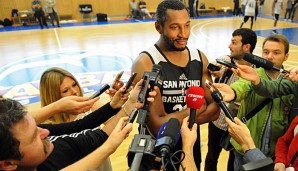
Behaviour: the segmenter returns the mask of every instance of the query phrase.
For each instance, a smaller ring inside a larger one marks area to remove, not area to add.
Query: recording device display
[[[287,71],[281,68],[275,67],[274,64],[270,61],[260,57],[253,55],[254,54],[245,53],[243,57],[243,59],[257,66],[257,67],[261,67],[267,70],[273,70],[278,71],[285,74],[290,72],[288,71]]]
[[[99,96],[108,89],[111,87],[107,84],[106,84],[103,86],[91,96],[90,95],[89,99],[94,99],[94,98]]]
[[[118,82],[121,78],[124,72],[125,71],[120,71],[116,76],[113,82],[112,87],[113,89],[117,89],[116,86],[118,83]]]
[[[206,86],[212,91],[211,95],[214,100],[215,101],[216,101],[222,110],[229,119],[233,122],[234,122],[234,119],[231,113],[224,102],[223,103],[223,98],[221,93],[220,93],[218,89],[213,86],[212,83],[207,80],[206,81]]]
[[[142,86],[138,97],[138,101],[142,103],[144,103],[148,95],[149,91],[152,91],[155,85],[159,87],[162,85],[162,80],[160,74],[161,66],[157,64],[154,64],[152,68],[152,72],[144,72],[144,74],[142,78],[143,80]],[[150,88],[148,92],[148,86],[150,83]]]
[[[227,62],[221,59],[216,59],[216,62],[226,66],[230,68],[238,69],[237,68],[237,66],[235,64]]]
[[[208,70],[213,71],[219,71],[221,68],[220,67],[215,65],[211,63],[209,63],[207,67]]]
[[[138,73],[133,72],[125,86],[126,90],[125,88],[126,91],[125,92],[130,88],[133,82],[133,81],[135,78],[137,74]]]
[[[191,129],[195,121],[196,115],[196,109],[200,109],[204,102],[204,89],[201,87],[196,86],[192,86],[187,90],[186,99],[186,103],[188,108],[190,108],[190,112],[189,123],[188,127]]]

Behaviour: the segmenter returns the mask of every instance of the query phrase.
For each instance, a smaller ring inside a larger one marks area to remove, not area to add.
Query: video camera
[[[154,152],[156,141],[149,135],[136,134],[133,139],[129,149],[127,157],[128,159],[128,167],[129,165],[131,171],[148,170],[154,169],[159,170],[160,170],[161,166],[160,159]]]
[[[177,157],[176,154],[180,152],[183,153],[181,150],[174,152],[174,148],[180,137],[180,123],[178,119],[174,118],[170,118],[169,120],[162,125],[160,129],[156,140],[152,139],[150,135],[145,135],[139,134],[135,135],[129,150],[128,157],[128,163],[131,171],[148,170],[160,170],[161,167],[166,168],[166,166],[172,164],[172,166],[175,164],[181,163],[180,157]]]

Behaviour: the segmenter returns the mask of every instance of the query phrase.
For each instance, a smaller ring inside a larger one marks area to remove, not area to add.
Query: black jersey
[[[156,45],[143,52],[147,54],[150,58],[153,64],[158,64],[162,66],[161,72],[161,76],[163,80],[163,84],[160,89],[163,102],[166,113],[171,113],[182,110],[187,108],[185,98],[187,89],[192,86],[201,86],[202,78],[203,66],[201,58],[200,51],[196,49],[192,49],[188,48],[187,49],[189,53],[189,60],[188,64],[184,67],[182,67],[172,64],[162,52]],[[193,149],[194,153],[194,157],[197,167],[200,171],[201,154],[200,149],[200,130],[198,125],[197,136],[197,140],[195,144]],[[182,149],[182,142],[180,137],[180,139],[174,150],[176,151]],[[171,168],[167,168],[167,170],[174,170]]]
[[[201,57],[199,51],[194,49],[188,49],[189,53],[189,62],[185,67],[181,67],[171,63],[167,58],[156,45],[144,52],[149,56],[153,64],[158,64],[162,66],[161,75],[163,80],[163,84],[160,90],[161,92],[162,100],[164,104],[165,110],[168,113],[172,113],[176,111],[179,111],[186,108],[186,104],[185,97],[187,89],[192,86],[201,86],[202,72],[202,66]]]
[[[108,137],[106,133],[101,130],[97,128],[93,130],[86,130],[79,132],[81,133],[76,133],[68,135],[56,136],[49,137],[49,139],[54,145],[54,150],[46,160],[42,164],[38,166],[37,170],[44,171],[53,171],[60,170],[67,166],[68,166],[81,159],[93,151],[104,143]]]

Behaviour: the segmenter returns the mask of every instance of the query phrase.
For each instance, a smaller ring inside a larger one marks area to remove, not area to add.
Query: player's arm
[[[201,52],[202,59],[203,65],[202,80],[201,84],[205,92],[205,101],[207,104],[206,110],[197,110],[197,115],[196,122],[199,124],[201,124],[209,122],[217,119],[219,115],[220,109],[216,102],[215,102],[211,96],[211,91],[206,86],[205,81],[208,80],[211,82],[212,82],[211,76],[208,70],[207,69],[208,61],[205,55]]]

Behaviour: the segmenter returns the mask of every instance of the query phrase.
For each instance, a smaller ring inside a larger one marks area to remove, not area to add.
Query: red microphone
[[[190,108],[190,115],[188,128],[192,128],[193,125],[195,121],[196,115],[196,109],[200,109],[204,102],[204,89],[201,87],[196,86],[192,86],[187,90],[186,99],[186,103],[188,108]]]

